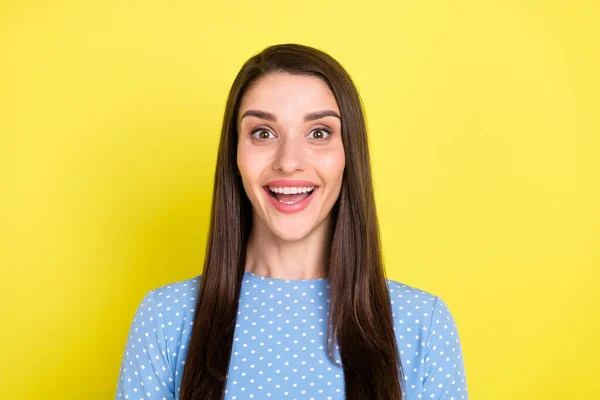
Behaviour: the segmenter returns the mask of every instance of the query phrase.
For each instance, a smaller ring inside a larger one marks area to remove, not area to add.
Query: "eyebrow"
[[[332,116],[337,118],[341,120],[339,114],[332,110],[325,110],[321,111],[311,112],[304,115],[304,121],[306,122],[323,118],[328,116]],[[247,116],[254,116],[258,118],[274,122],[278,121],[275,115],[264,111],[256,110],[248,110],[241,116],[240,122]]]

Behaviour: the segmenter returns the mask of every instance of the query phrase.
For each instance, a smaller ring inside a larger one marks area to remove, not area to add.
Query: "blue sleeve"
[[[134,400],[174,400],[174,372],[168,358],[166,328],[162,316],[157,305],[157,300],[151,290],[145,296],[137,309],[130,327],[125,349],[121,364],[117,388],[116,399],[121,400],[127,399]]]
[[[458,330],[452,315],[442,298],[436,297],[432,313],[432,317],[425,349],[424,358],[425,363],[423,387],[420,399],[451,400],[468,400],[468,396],[464,363]]]

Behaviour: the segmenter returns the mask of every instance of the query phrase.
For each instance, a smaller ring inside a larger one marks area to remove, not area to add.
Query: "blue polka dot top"
[[[291,399],[337,400],[345,398],[343,369],[329,360],[326,354],[326,332],[329,307],[329,279],[285,280],[260,276],[245,270],[241,291],[225,394],[225,400],[260,399]],[[139,304],[129,330],[118,379],[116,399],[145,400],[179,400],[179,391],[192,328],[200,279],[200,275],[190,279],[169,284],[149,291]],[[464,363],[456,324],[447,306],[441,298],[393,280],[387,280],[393,311],[394,327],[404,374],[405,391],[402,397],[407,400],[428,399],[456,400],[468,398]],[[337,345],[334,358],[341,365],[341,357]]]

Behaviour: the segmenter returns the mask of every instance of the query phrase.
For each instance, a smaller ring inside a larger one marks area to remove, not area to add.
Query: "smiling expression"
[[[262,223],[275,235],[285,240],[299,240],[320,227],[330,216],[330,212],[340,193],[345,162],[340,113],[335,97],[325,82],[318,77],[283,73],[271,73],[260,78],[252,84],[242,99],[237,118],[238,135],[237,162],[245,191],[252,205],[254,223]]]

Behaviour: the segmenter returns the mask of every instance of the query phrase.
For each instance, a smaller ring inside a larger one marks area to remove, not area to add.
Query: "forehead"
[[[273,73],[262,77],[252,84],[243,97],[239,109],[239,116],[247,109],[256,109],[270,112],[282,117],[303,115],[307,112],[329,109],[339,112],[336,99],[326,82],[318,77],[302,75],[294,75],[286,73]]]

